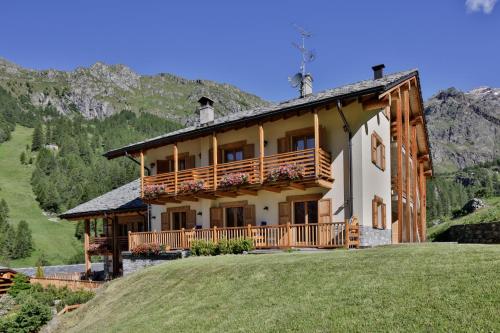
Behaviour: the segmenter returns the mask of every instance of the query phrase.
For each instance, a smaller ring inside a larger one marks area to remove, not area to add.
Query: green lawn
[[[456,219],[446,218],[443,222],[438,225],[428,228],[427,232],[428,238],[431,241],[437,237],[440,234],[446,231],[451,225],[485,223],[496,222],[500,222],[500,197],[492,197],[485,200],[486,206],[473,213]]]
[[[29,224],[33,234],[35,249],[31,257],[12,261],[7,264],[13,267],[34,266],[42,250],[51,264],[62,264],[67,259],[73,256],[82,245],[73,237],[75,228],[74,223],[65,221],[54,222],[49,220],[43,213],[38,204],[32,191],[30,182],[33,166],[21,165],[19,157],[21,153],[31,141],[32,129],[17,126],[10,141],[0,144],[0,197],[5,199],[10,209],[10,221],[15,224],[22,220],[26,220]]]
[[[392,246],[361,250],[337,250],[319,253],[284,253],[265,255],[228,256],[193,258],[166,263],[111,282],[91,301],[78,310],[63,317],[57,332],[491,332],[500,331],[500,245],[425,244]]]

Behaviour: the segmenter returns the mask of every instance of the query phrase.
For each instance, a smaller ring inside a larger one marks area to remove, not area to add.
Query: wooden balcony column
[[[403,164],[402,157],[402,146],[403,142],[402,133],[402,119],[401,96],[399,88],[397,91],[398,98],[394,100],[396,104],[396,129],[397,151],[397,179],[396,177],[397,184],[396,184],[398,200],[397,201],[397,208],[398,230],[398,242],[402,242],[403,216],[403,181],[402,168]]]
[[[315,161],[315,177],[318,178],[319,176],[320,165],[319,150],[319,124],[318,111],[316,110],[315,109],[313,114],[314,120],[314,145],[315,153],[314,151]]]
[[[178,150],[177,143],[174,143],[173,147],[174,163],[174,192],[177,196],[178,190]]]
[[[141,187],[141,197],[145,196],[144,195],[144,154],[142,150],[141,149],[140,156],[140,169]]]
[[[405,144],[405,158],[406,188],[405,231],[405,239],[407,242],[411,242],[411,208],[410,204],[411,190],[411,178],[410,157],[411,147],[410,118],[410,107],[409,92],[406,88],[403,92],[404,120]]]
[[[417,139],[416,125],[412,125],[411,130],[412,150],[411,148],[412,154],[412,186],[413,208],[413,221],[412,225],[413,231],[413,241],[416,242],[416,241],[420,242],[422,236],[418,234],[418,221],[417,198],[417,175],[418,171],[417,166],[417,156],[418,152]]]
[[[212,135],[212,141],[213,161],[213,189],[214,191],[217,190],[217,166],[218,162],[217,157],[218,153],[217,150],[218,148],[217,143],[217,139],[215,131]]]
[[[261,185],[264,181],[264,154],[265,156],[264,149],[264,132],[262,123],[260,124],[259,125],[259,155],[260,153],[259,160],[259,176]]]
[[[90,242],[90,219],[85,219],[84,222],[84,246],[85,266],[85,273],[87,277],[89,277],[91,272],[91,262],[89,252],[88,253]]]

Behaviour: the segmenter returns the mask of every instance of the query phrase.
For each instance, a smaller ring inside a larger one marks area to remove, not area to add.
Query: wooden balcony
[[[254,249],[271,249],[290,248],[294,247],[301,248],[322,248],[359,247],[359,227],[356,220],[352,225],[347,222],[339,222],[312,224],[288,224],[268,226],[253,226],[225,228],[196,229],[153,232],[147,232],[129,233],[129,251],[141,244],[156,244],[163,245],[171,249],[190,249],[191,245],[194,240],[201,240],[217,242],[222,239],[235,239],[248,238],[253,240]]]
[[[240,194],[255,194],[259,190],[278,191],[289,188],[303,188],[316,186],[331,187],[333,180],[331,169],[331,157],[329,153],[319,148],[317,149],[308,149],[226,163],[222,163],[215,166],[208,166],[150,176],[142,176],[143,195],[144,199],[151,199],[144,190],[153,187],[161,187],[161,192],[152,200],[162,203],[172,200],[194,200],[198,197],[203,198],[215,198],[219,196],[234,196]],[[296,165],[303,170],[302,176],[295,180],[269,182],[268,176],[272,170],[285,165]],[[243,173],[248,175],[248,182],[235,188],[222,188],[221,183],[224,176],[236,173]],[[193,181],[203,181],[203,190],[196,191],[196,193],[183,191],[181,184]]]

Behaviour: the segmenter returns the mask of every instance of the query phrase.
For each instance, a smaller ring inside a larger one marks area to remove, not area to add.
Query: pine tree
[[[20,156],[20,161],[22,165],[25,165],[27,161],[27,159],[25,151],[23,151]]]
[[[37,151],[41,149],[44,143],[44,136],[42,127],[39,123],[35,128],[33,133],[31,149],[33,151]]]
[[[15,257],[15,243],[16,233],[14,229],[10,224],[6,224],[5,228],[3,233],[4,235],[0,250],[0,255],[6,258],[7,258],[11,259]]]
[[[5,221],[6,223],[9,216],[9,209],[6,201],[4,200],[6,199],[1,199],[0,202],[0,222]]]
[[[24,258],[29,256],[33,247],[32,240],[32,233],[26,221],[23,220],[18,223],[15,240],[15,247],[14,254],[15,258]]]

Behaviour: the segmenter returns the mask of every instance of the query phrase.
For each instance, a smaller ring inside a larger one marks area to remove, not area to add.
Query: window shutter
[[[156,173],[158,174],[165,173],[169,172],[169,165],[168,160],[157,160],[156,163]]]
[[[196,227],[196,210],[190,210],[187,212],[186,221],[186,229],[192,229]]]
[[[382,229],[386,229],[386,204],[382,204],[381,211],[382,209]]]
[[[318,201],[319,219],[319,223],[330,223],[331,221],[331,199],[322,199]]]
[[[187,157],[186,156],[185,166],[186,164],[186,169],[190,169],[195,168],[195,155],[191,155]]]
[[[327,149],[328,151],[327,146],[326,129],[324,126],[320,126],[319,129],[319,136],[320,148],[326,151]]]
[[[244,216],[245,226],[249,224],[253,226],[256,226],[255,205],[246,205],[244,208]]]
[[[371,159],[373,163],[377,164],[377,141],[376,137],[374,133],[372,133],[371,138]]]
[[[284,138],[279,138],[277,139],[278,153],[284,153],[288,151],[288,144],[287,137],[282,137]]]
[[[285,224],[289,222],[291,223],[291,207],[290,202],[281,202],[277,205],[279,205],[279,224]]]
[[[165,212],[163,213],[161,213],[161,229],[162,231],[166,231],[170,230],[170,223],[169,214]]]
[[[213,165],[213,148],[210,148],[208,152],[209,154],[209,165]]]
[[[244,159],[250,159],[255,157],[255,155],[254,144],[247,144],[243,147],[243,151]]]
[[[378,228],[378,223],[377,214],[378,216],[377,207],[377,202],[375,198],[372,201],[372,227],[374,228]]]
[[[221,227],[225,226],[223,225],[222,208],[220,207],[214,207],[210,208],[210,227],[214,227],[214,226],[223,228]]]
[[[386,160],[385,155],[385,145],[382,144],[381,147],[381,169],[385,171]]]

